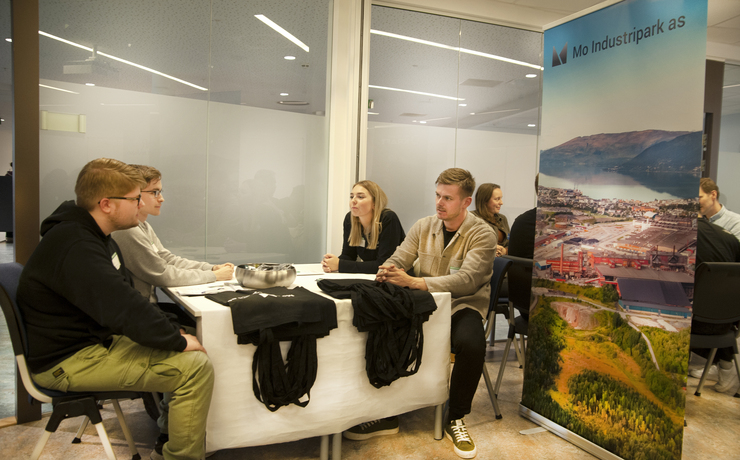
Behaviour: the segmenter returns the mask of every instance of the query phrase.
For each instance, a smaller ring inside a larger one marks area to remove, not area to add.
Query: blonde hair
[[[152,183],[153,181],[157,180],[161,180],[162,176],[161,172],[155,168],[150,166],[142,165],[131,164],[131,166],[140,172],[146,182],[145,187]]]
[[[366,237],[368,242],[367,249],[376,249],[379,239],[379,235],[382,230],[381,215],[385,209],[388,201],[386,195],[380,187],[375,182],[367,180],[362,180],[353,185],[353,188],[359,185],[367,190],[373,200],[374,208],[369,232]],[[348,242],[352,246],[360,246],[362,240],[363,228],[358,216],[350,216],[351,226]]]
[[[487,205],[491,198],[494,191],[501,188],[498,184],[488,183],[484,183],[479,186],[475,196],[476,211],[475,212],[478,216],[489,222],[495,222],[494,215],[489,209]]]
[[[109,196],[122,196],[136,188],[146,187],[143,177],[139,171],[133,167],[115,159],[100,158],[88,162],[79,173],[75,187],[76,201],[77,205],[89,211],[95,208],[96,204],[102,199]]]
[[[453,185],[458,185],[460,190],[461,198],[466,198],[472,196],[476,186],[475,179],[469,171],[461,168],[449,168],[441,173],[434,184]]]

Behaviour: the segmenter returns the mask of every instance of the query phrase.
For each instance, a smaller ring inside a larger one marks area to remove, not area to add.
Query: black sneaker
[[[387,435],[395,434],[399,432],[399,420],[397,416],[383,419],[375,420],[359,424],[343,432],[344,437],[351,440],[365,440],[373,437]]]
[[[167,433],[161,433],[158,437],[155,442],[155,446],[150,455],[150,460],[164,460],[163,453],[162,454],[164,444],[169,441],[169,437]]]
[[[467,431],[465,423],[463,419],[459,419],[455,420],[451,420],[445,427],[445,436],[452,441],[454,445],[454,451],[459,457],[468,459],[476,457],[477,450],[475,445]]]

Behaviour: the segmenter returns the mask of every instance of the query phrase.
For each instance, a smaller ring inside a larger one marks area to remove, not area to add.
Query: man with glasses
[[[116,231],[111,235],[119,246],[127,261],[127,268],[131,272],[135,287],[153,303],[158,303],[154,287],[166,287],[201,284],[217,281],[224,281],[232,279],[234,266],[231,262],[218,265],[190,260],[173,254],[163,246],[152,227],[147,221],[148,216],[159,216],[165,199],[163,195],[162,178],[160,171],[153,167],[140,165],[130,165],[141,173],[146,184],[142,191],[142,204],[137,214],[138,224],[125,230]]]
[[[170,409],[170,438],[163,450],[163,458],[200,459],[204,456],[205,423],[210,404],[214,378],[212,365],[203,347],[194,336],[184,333],[178,324],[153,305],[134,288],[119,248],[109,235],[114,231],[137,226],[143,180],[139,172],[120,161],[101,158],[90,162],[81,169],[75,188],[77,200],[64,202],[41,225],[42,239],[22,272],[17,293],[18,305],[26,322],[29,347],[28,364],[35,382],[45,388],[61,391],[132,391],[173,393]]]
[[[119,246],[127,262],[127,266],[137,290],[164,311],[176,315],[180,324],[195,329],[195,322],[175,303],[159,302],[154,288],[201,284],[217,281],[232,280],[234,264],[230,263],[216,265],[190,260],[173,254],[163,246],[147,219],[150,215],[159,216],[165,199],[163,195],[162,176],[159,170],[151,166],[130,165],[142,174],[146,185],[142,190],[141,205],[138,211],[138,225],[127,229],[113,232],[111,236]],[[158,420],[160,434],[156,441],[153,455],[161,454],[163,446],[169,439],[169,405],[172,394],[166,393],[160,404],[161,414]]]

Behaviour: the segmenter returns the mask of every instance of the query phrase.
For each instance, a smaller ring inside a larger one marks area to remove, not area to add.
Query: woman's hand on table
[[[181,335],[185,338],[187,342],[187,347],[182,351],[186,352],[193,351],[201,351],[207,354],[207,350],[203,347],[195,336],[185,333],[181,331]]]
[[[234,265],[230,263],[225,263],[225,264],[213,266],[212,270],[216,276],[217,281],[227,281],[233,278]]]
[[[336,272],[338,271],[339,258],[332,254],[325,254],[321,263],[323,271],[327,273]]]

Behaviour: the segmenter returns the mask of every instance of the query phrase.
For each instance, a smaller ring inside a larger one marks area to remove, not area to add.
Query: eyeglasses
[[[161,190],[143,190],[142,193],[152,193],[155,198],[159,198],[162,195],[163,191],[163,190],[159,189]]]
[[[141,194],[137,195],[139,196],[133,197],[118,197],[114,196],[110,197],[105,197],[108,199],[118,199],[125,200],[136,201],[137,202],[137,206],[140,202],[141,198]]]

